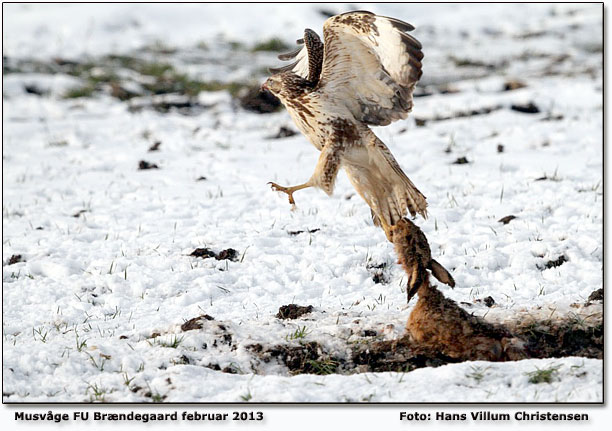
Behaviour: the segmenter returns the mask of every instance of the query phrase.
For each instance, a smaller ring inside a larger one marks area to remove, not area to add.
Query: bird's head
[[[280,97],[284,87],[284,82],[281,74],[277,74],[272,76],[267,79],[261,87],[262,90],[265,90],[270,92],[276,96]]]
[[[281,100],[283,103],[288,100],[292,99],[306,91],[308,91],[312,88],[308,86],[308,82],[303,78],[291,71],[287,71],[275,74],[268,78],[261,88],[270,92]]]

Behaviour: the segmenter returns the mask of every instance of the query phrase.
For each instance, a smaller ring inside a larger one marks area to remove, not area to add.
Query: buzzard
[[[367,11],[354,11],[331,17],[323,25],[323,42],[313,30],[305,29],[303,39],[296,41],[300,45],[295,51],[278,56],[282,60],[294,60],[290,65],[269,70],[274,74],[261,86],[278,97],[285,106],[299,129],[321,153],[311,179],[302,184],[286,187],[271,183],[273,189],[288,194],[290,203],[294,205],[293,192],[310,187],[317,187],[331,195],[339,168],[343,167],[356,190],[370,207],[375,224],[381,225],[391,240],[390,229],[409,211],[413,218],[417,213],[427,218],[425,196],[419,191],[402,170],[387,146],[373,133],[369,126],[383,126],[407,117],[413,106],[412,92],[421,75],[422,45],[407,32],[414,30],[414,26],[394,18],[379,16]]]

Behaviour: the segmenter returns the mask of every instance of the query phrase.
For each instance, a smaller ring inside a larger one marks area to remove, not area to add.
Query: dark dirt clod
[[[506,91],[511,91],[519,89],[524,88],[527,86],[524,82],[515,80],[508,80],[504,85],[503,90]]]
[[[604,297],[604,294],[603,287],[592,292],[588,298],[588,302],[599,301],[603,301]]]
[[[25,92],[29,94],[33,94],[38,96],[42,96],[47,94],[47,92],[46,91],[41,89],[35,85],[25,85],[24,88]]]
[[[298,230],[296,231],[287,231],[288,234],[292,236],[295,236],[305,232],[304,230]],[[319,229],[321,228],[316,228],[314,229],[310,229],[306,231],[309,233],[315,233],[321,230]]]
[[[221,371],[224,373],[234,374],[238,374],[239,371],[235,368],[232,366],[228,366],[224,368]]]
[[[375,330],[366,329],[365,331],[364,329],[364,337],[372,337],[377,335],[377,331]]]
[[[388,280],[384,273],[377,273],[372,276],[372,279],[375,284],[384,284],[388,283]]]
[[[181,329],[182,331],[186,331],[200,329],[203,327],[202,322],[204,320],[214,320],[214,318],[209,315],[205,314],[199,316],[195,318],[193,318],[187,321],[181,325]]]
[[[190,256],[199,257],[205,258],[216,257],[216,253],[211,250],[208,248],[196,248],[191,254],[190,252]]]
[[[207,177],[203,176],[201,176],[197,178],[196,181],[203,181],[207,180]]]
[[[231,346],[232,344],[233,339],[231,334],[224,334],[223,337],[222,343],[225,344],[227,344]]]
[[[235,249],[231,248],[225,249],[218,253],[218,254],[208,248],[197,248],[189,255],[191,256],[204,258],[204,259],[213,257],[217,260],[226,260],[237,261],[238,253]]]
[[[268,91],[262,91],[257,87],[253,87],[246,92],[243,96],[239,97],[240,106],[247,110],[262,113],[271,113],[277,111],[281,106],[281,101]]]
[[[419,118],[415,118],[415,123],[417,127],[424,127],[426,125],[427,121],[426,119]]]
[[[238,252],[235,249],[231,248],[227,248],[229,249],[222,250],[215,258],[215,259],[220,260],[226,260],[237,261]]]
[[[383,262],[378,264],[370,263],[366,265],[366,269],[372,274],[372,279],[374,283],[379,284],[386,284],[389,282],[389,278],[385,270],[387,267],[387,263]]]
[[[497,147],[497,152],[499,153],[503,153],[505,148],[504,145],[500,144],[498,144]]]
[[[220,368],[219,364],[209,364],[204,367],[206,367],[216,371],[221,371],[221,366]]]
[[[459,157],[452,163],[455,164],[459,165],[463,164],[467,164],[470,163],[466,157]]]
[[[511,110],[516,111],[521,113],[534,114],[539,113],[540,109],[532,102],[531,102],[527,104],[515,104],[511,105]]]
[[[156,401],[159,402],[165,400],[167,397],[167,395],[162,395],[156,394],[155,397],[156,397]],[[145,397],[149,398],[153,398],[153,393],[149,391],[148,391],[142,395],[146,396]]]
[[[122,335],[118,338],[121,339],[128,339],[128,336],[124,335]]]
[[[483,301],[487,307],[490,307],[494,305],[495,304],[495,300],[490,296],[489,296],[485,298],[484,299]]]
[[[545,264],[545,268],[548,269],[552,268],[557,267],[568,261],[566,257],[563,254],[556,259],[554,260],[550,260]]]
[[[300,317],[305,314],[307,314],[313,311],[313,305],[304,306],[300,306],[296,304],[289,304],[280,307],[278,312],[275,317],[281,319],[296,319]]]
[[[155,141],[157,142],[153,143],[148,150],[150,152],[159,151],[159,149],[162,143],[161,141]]]
[[[297,134],[295,131],[287,127],[282,126],[276,135],[270,137],[270,139],[279,139],[293,136]]]
[[[80,210],[73,214],[72,217],[76,218],[80,217],[80,215],[87,212],[87,210],[83,209],[81,210]]]
[[[12,255],[9,259],[7,265],[12,265],[21,262],[25,262],[25,261],[22,256],[23,255],[17,254],[19,255]]]
[[[156,164],[141,160],[139,163],[138,169],[141,170],[155,169],[159,169],[159,168]]]
[[[517,218],[516,216],[512,215],[508,215],[498,220],[498,222],[505,224],[507,224],[511,221]]]

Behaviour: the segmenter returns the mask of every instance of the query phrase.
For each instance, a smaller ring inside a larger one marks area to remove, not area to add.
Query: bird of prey
[[[305,29],[303,39],[296,41],[302,46],[290,53],[279,55],[280,60],[295,60],[290,65],[270,70],[273,74],[262,86],[281,100],[299,129],[321,153],[311,179],[302,184],[286,187],[271,183],[273,189],[288,194],[290,203],[294,205],[293,192],[310,187],[317,187],[331,195],[339,168],[343,167],[356,190],[370,207],[375,224],[381,225],[390,239],[390,230],[408,211],[414,217],[417,213],[427,218],[426,199],[405,174],[388,148],[372,131],[368,126],[383,126],[407,117],[413,106],[412,92],[421,75],[422,45],[408,33],[414,29],[412,25],[393,18],[380,16],[366,11],[356,11],[334,16],[326,20],[323,29],[323,42],[313,30]]]

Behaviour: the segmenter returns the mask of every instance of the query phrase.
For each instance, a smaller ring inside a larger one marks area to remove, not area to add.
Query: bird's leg
[[[391,226],[386,223],[383,218],[378,219],[380,220],[381,226],[384,231],[387,238],[389,242],[393,243],[393,235],[394,227],[396,226]]]
[[[309,180],[307,182],[299,185],[286,187],[277,184],[273,182],[269,182],[273,190],[282,192],[287,194],[289,198],[289,202],[291,205],[295,205],[295,202],[293,198],[293,193],[298,190],[311,187],[313,186]]]
[[[394,243],[393,238],[393,232],[397,229],[397,225],[388,225],[382,216],[377,215],[376,211],[373,208],[374,206],[371,201],[367,196],[359,192],[362,197],[366,202],[370,206],[371,210],[372,219],[375,226],[381,227],[384,231],[389,242]]]
[[[314,173],[308,181],[299,185],[287,187],[281,186],[273,182],[269,182],[273,190],[286,193],[289,197],[290,204],[295,205],[293,197],[293,193],[298,190],[311,187],[317,187],[322,189],[330,196],[333,190],[335,179],[340,166],[340,158],[343,150],[332,142],[328,142],[323,148],[319,157]]]

